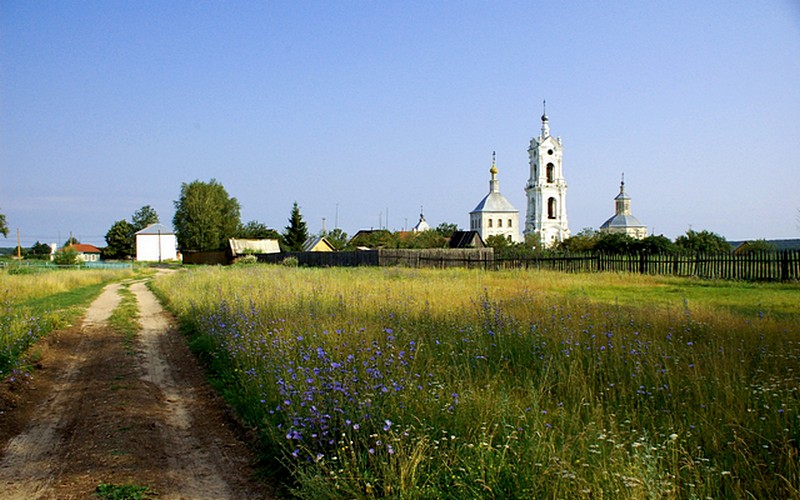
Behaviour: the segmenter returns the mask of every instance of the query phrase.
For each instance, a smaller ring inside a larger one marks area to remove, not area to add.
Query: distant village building
[[[490,171],[491,176],[489,193],[484,197],[470,214],[470,230],[478,233],[483,241],[492,236],[502,236],[515,243],[521,241],[519,230],[519,211],[499,192],[499,182],[497,178],[498,170],[496,166],[496,160],[494,152]]]
[[[567,187],[562,168],[562,158],[563,148],[561,138],[553,138],[550,134],[548,118],[545,111],[541,117],[542,123],[540,136],[531,138],[529,150],[530,177],[525,190],[527,197],[527,211],[524,235],[538,235],[541,243],[546,249],[568,238],[571,234],[568,227],[566,201]]]
[[[64,250],[74,250],[77,254],[77,259],[83,262],[99,262],[101,255],[101,251],[98,247],[89,244],[75,243],[64,248]]]
[[[252,239],[230,238],[228,241],[228,248],[231,258],[235,258],[250,254],[264,254],[281,253],[278,239]]]
[[[335,252],[336,248],[332,245],[326,237],[320,236],[307,239],[303,246],[303,252]]]
[[[152,261],[179,260],[180,256],[178,252],[177,239],[174,231],[164,225],[159,223],[154,223],[135,233],[136,261]]]
[[[469,231],[455,231],[449,239],[448,244],[449,248],[485,248],[485,244],[481,238],[480,234],[476,231],[473,230]]]
[[[624,186],[624,173],[620,185],[620,192],[615,198],[615,215],[610,218],[600,226],[600,233],[613,233],[624,234],[637,239],[642,239],[646,237],[647,229],[645,225],[641,224],[639,220],[631,214],[631,198],[625,193]]]

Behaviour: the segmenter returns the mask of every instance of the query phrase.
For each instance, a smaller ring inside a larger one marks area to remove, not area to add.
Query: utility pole
[[[21,245],[20,230],[21,229],[17,228],[17,244],[18,242],[17,249],[17,259],[21,261]]]

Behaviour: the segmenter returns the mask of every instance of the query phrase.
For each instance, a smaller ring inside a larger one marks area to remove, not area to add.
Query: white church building
[[[499,182],[497,178],[498,170],[496,166],[496,158],[494,153],[490,170],[491,178],[489,184],[489,192],[478,204],[470,214],[470,230],[478,232],[484,241],[491,236],[502,236],[514,243],[521,242],[519,227],[519,211],[499,192]]]
[[[624,234],[633,238],[642,239],[647,236],[647,228],[636,217],[631,214],[631,199],[626,193],[624,189],[624,173],[620,185],[620,192],[615,198],[615,215],[610,218],[600,226],[600,233],[615,233]]]
[[[562,168],[563,147],[561,137],[555,138],[550,135],[549,121],[545,111],[541,118],[542,123],[540,136],[531,138],[529,150],[530,177],[525,190],[527,198],[527,210],[524,235],[537,235],[542,245],[546,248],[552,247],[570,237],[570,231],[568,227],[566,201],[567,187]]]

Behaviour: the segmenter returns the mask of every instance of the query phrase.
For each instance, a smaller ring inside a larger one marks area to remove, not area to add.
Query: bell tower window
[[[549,184],[554,182],[554,164],[552,163],[548,163],[546,167],[546,180]]]
[[[556,219],[556,199],[552,197],[548,199],[548,219]]]

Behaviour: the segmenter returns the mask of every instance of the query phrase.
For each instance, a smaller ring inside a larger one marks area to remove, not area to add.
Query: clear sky
[[[492,152],[496,150],[501,192],[525,215],[529,140],[539,133],[544,98],[552,134],[563,138],[569,224],[573,234],[585,227],[597,228],[612,215],[623,171],[634,214],[653,232],[674,238],[689,229],[714,231],[731,240],[800,237],[800,4],[795,0],[733,1],[480,1],[255,1],[1,1],[0,6],[0,207],[11,231],[0,246],[15,246],[18,227],[25,247],[37,241],[62,243],[72,233],[83,242],[105,246],[104,235],[115,221],[128,218],[143,205],[151,205],[170,226],[182,182],[217,180],[242,204],[242,221],[256,220],[283,231],[294,200],[313,233],[337,224],[351,235],[363,228],[402,229],[416,224],[421,205],[431,226],[450,221],[468,229],[468,214],[488,191]]]

